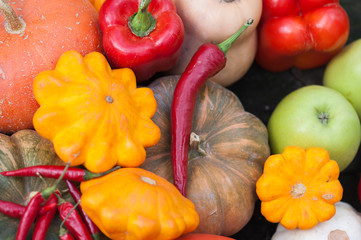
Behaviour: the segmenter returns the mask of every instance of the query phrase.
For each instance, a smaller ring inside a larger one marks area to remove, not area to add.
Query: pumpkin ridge
[[[20,158],[20,153],[17,147],[12,138],[4,134],[0,133],[0,160],[1,158],[0,165],[0,169],[4,170],[14,170],[23,167],[23,165],[16,164],[15,160]],[[10,181],[10,189],[14,189],[22,198],[26,198],[23,195],[24,191],[20,191],[19,185],[22,185],[21,189],[25,190],[25,186],[24,186],[23,182],[19,181],[16,179],[11,179],[7,184],[8,186]],[[3,192],[1,192],[2,198],[2,200],[6,200],[11,201],[13,197],[10,195]],[[10,161],[12,168],[9,168],[7,163],[9,163],[9,161]],[[1,175],[0,174],[0,179],[3,178],[3,179],[7,178]],[[8,161],[4,162],[6,161],[3,160],[10,160]],[[17,203],[22,204],[24,203],[21,203],[17,202]]]
[[[207,177],[208,181],[206,182],[209,184],[213,187],[209,188],[213,190],[213,192],[217,192],[218,190],[217,186],[219,186],[219,183],[215,182],[216,180],[211,172],[208,171],[208,163],[205,161],[199,162],[198,160],[198,164],[203,166],[198,168],[200,172],[204,172],[203,176]],[[221,229],[223,228],[224,220],[224,211],[222,206],[220,203],[219,195],[217,194],[214,195],[218,198],[216,202],[216,204],[218,205],[214,206],[216,210],[217,219],[216,223],[220,225]],[[213,213],[212,211],[210,216],[208,212],[208,215],[205,217],[213,216],[214,212]],[[193,202],[192,197],[192,195],[189,196],[189,197],[192,202]],[[197,210],[197,205],[196,208]]]

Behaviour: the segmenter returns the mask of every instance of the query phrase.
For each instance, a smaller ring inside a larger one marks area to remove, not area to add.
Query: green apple
[[[286,146],[298,146],[303,148],[316,147],[320,147],[325,149],[329,152],[330,158],[337,161],[341,172],[352,162],[357,152],[361,139],[361,125],[356,111],[343,95],[335,90],[324,86],[316,85],[310,85],[298,89],[290,93],[280,101],[271,115],[267,126],[268,128],[270,145],[272,154],[277,154],[282,152]]]
[[[324,74],[323,85],[334,89],[338,91],[344,95],[353,106],[356,110],[360,119],[361,119],[361,38],[349,44],[327,64]]]

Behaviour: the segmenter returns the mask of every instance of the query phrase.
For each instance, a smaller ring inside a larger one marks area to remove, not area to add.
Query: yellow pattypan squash
[[[151,89],[145,87],[137,88],[135,76],[131,69],[125,68],[112,70],[103,54],[96,52],[90,53],[83,58],[81,54],[75,51],[68,51],[63,54],[58,61],[55,70],[44,71],[36,76],[33,87],[35,97],[40,105],[33,118],[34,128],[41,136],[52,141],[57,155],[65,162],[71,162],[72,166],[83,164],[87,169],[93,172],[102,172],[110,169],[116,165],[128,167],[137,167],[144,162],[146,155],[144,147],[154,146],[160,139],[160,128],[152,122],[151,117],[156,113],[157,103]]]
[[[195,230],[199,223],[199,216],[193,203],[182,195],[173,185],[165,179],[149,171],[139,168],[121,168],[110,173],[102,177],[87,181],[81,183],[80,187],[82,194],[81,199],[82,207],[86,213],[105,235],[114,240],[122,239],[125,240],[167,240],[174,239],[185,233],[191,232]]]
[[[292,229],[296,228],[303,229],[308,229],[313,227],[319,222],[323,222],[333,217],[335,213],[335,203],[342,199],[343,189],[338,179],[339,175],[339,167],[336,161],[330,160],[328,152],[324,149],[315,147],[306,149],[291,146],[285,148],[282,154],[271,155],[265,162],[263,175],[259,179],[256,184],[256,191],[258,196],[261,201],[261,213],[267,220],[274,223],[278,222],[287,229]]]

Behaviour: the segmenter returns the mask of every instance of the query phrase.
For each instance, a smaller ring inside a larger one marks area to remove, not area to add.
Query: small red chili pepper
[[[58,209],[59,215],[65,226],[72,235],[78,240],[92,240],[92,237],[87,227],[81,217],[78,213],[74,208],[75,208],[73,204],[60,197],[58,197]]]
[[[25,211],[25,206],[18,204],[13,202],[0,200],[0,212],[9,217],[17,218],[21,218]]]
[[[64,170],[65,166],[45,165],[38,165],[36,166],[27,167],[11,171],[5,171],[1,172],[2,175],[7,176],[21,176],[25,177],[30,176],[36,176],[40,175],[45,178],[59,178]],[[116,168],[112,169],[102,173],[93,173],[87,170],[73,167],[69,167],[64,175],[63,179],[80,182],[89,180],[98,177],[108,174]]]
[[[9,217],[16,218],[21,218],[25,211],[26,207],[20,204],[15,203],[13,202],[0,200],[0,213],[1,213]],[[51,204],[42,206],[39,212],[39,215],[45,214],[48,211],[57,206],[56,202],[55,204]]]
[[[35,225],[33,233],[33,239],[36,240],[41,240],[45,239],[48,229],[57,211],[57,204],[58,200],[56,196],[54,195],[58,193],[53,193],[43,207],[47,207],[49,210],[43,214],[40,214],[40,211],[36,219]]]
[[[93,240],[98,240],[100,237],[100,231],[99,229],[89,217],[85,212],[81,206],[80,204],[78,207],[79,212],[86,224],[90,233],[92,236]],[[76,188],[75,184],[68,180],[65,180],[66,183],[70,193],[73,198],[75,202],[79,202],[81,198],[81,194],[77,187]]]
[[[36,218],[43,202],[45,202],[48,197],[49,196],[43,196],[42,192],[38,192],[37,194],[32,197],[28,204],[22,217],[21,218],[20,222],[16,236],[16,240],[25,240],[29,230]]]
[[[62,179],[66,171],[69,166],[70,162],[65,166],[63,173],[61,175],[57,180],[54,185],[43,190],[34,195],[30,200],[27,206],[26,207],[25,211],[20,220],[20,221],[16,236],[16,240],[25,240],[27,236],[29,230],[36,218],[37,217],[42,205],[56,190],[57,186]]]
[[[140,82],[148,80],[156,73],[168,70],[175,65],[180,56],[182,46],[184,39],[184,28],[182,20],[177,13],[175,5],[172,0],[107,0],[102,6],[99,13],[99,21],[100,27],[103,33],[103,47],[106,54],[107,58],[114,68],[128,67],[134,71],[137,81]]]
[[[194,109],[199,92],[209,77],[214,75],[224,68],[226,61],[226,57],[225,55],[231,45],[246,28],[254,22],[250,18],[242,27],[242,28],[225,41],[217,45],[212,43],[208,43],[201,45],[190,61],[180,78],[175,88],[171,110],[171,122],[172,136],[171,149],[174,180],[174,184],[181,193],[186,196],[188,153],[189,143]]]
[[[61,240],[74,240],[73,236],[63,227],[61,228],[60,229],[59,235],[60,239]]]
[[[75,207],[76,209],[75,205],[73,208],[68,214],[62,221],[59,228],[59,234],[60,240],[74,240],[74,238],[68,230],[64,227],[63,226],[65,222],[69,217],[72,212],[75,211]],[[78,203],[80,203],[79,201]]]

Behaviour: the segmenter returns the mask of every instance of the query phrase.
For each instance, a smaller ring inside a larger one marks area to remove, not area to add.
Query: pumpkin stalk
[[[26,24],[23,19],[22,19],[18,16],[17,15],[14,10],[10,5],[7,0],[0,0],[0,9],[3,14],[5,18],[5,29],[8,33],[13,34],[20,34],[24,33],[26,25]]]
[[[196,149],[202,156],[206,156],[206,151],[202,148],[201,143],[201,138],[196,133],[192,132],[191,131],[190,140],[190,144],[191,148]]]

